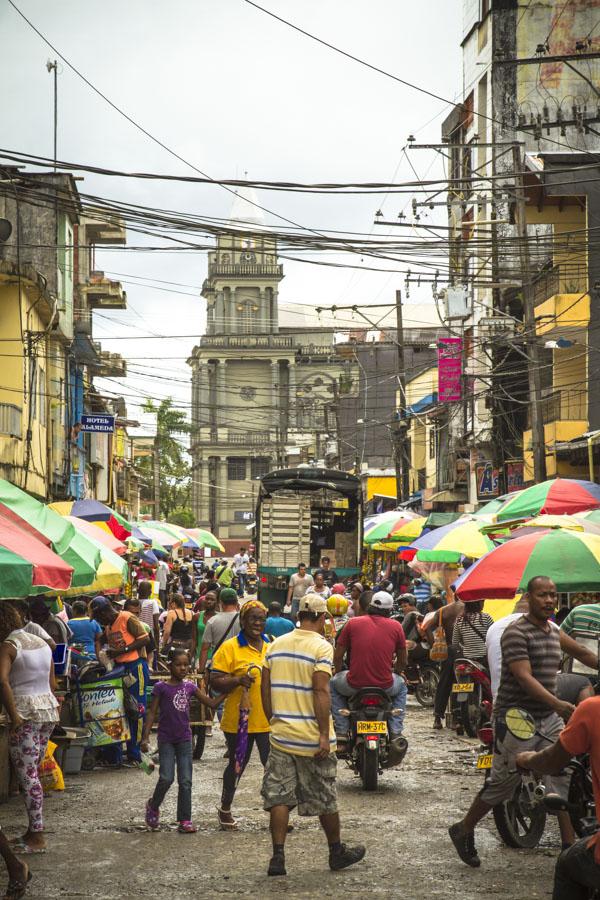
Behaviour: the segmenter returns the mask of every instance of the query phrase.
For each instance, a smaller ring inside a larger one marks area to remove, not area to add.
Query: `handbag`
[[[434,640],[429,652],[430,659],[433,661],[445,661],[448,657],[448,646],[446,638],[445,630],[442,624],[442,614],[443,608],[440,608],[439,615],[439,624],[434,633]]]

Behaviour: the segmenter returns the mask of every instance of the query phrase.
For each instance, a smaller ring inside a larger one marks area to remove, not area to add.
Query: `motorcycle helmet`
[[[188,566],[185,565],[180,568],[180,574],[188,574],[189,571]]]
[[[329,613],[333,616],[341,616],[346,614],[348,609],[348,600],[340,594],[332,594],[327,601],[327,606]]]

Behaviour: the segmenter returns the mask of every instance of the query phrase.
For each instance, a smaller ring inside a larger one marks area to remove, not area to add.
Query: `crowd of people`
[[[566,655],[597,671],[600,605],[595,597],[558,616],[556,587],[542,575],[532,579],[512,614],[494,622],[478,602],[464,603],[447,594],[422,590],[422,582],[398,574],[393,582],[383,572],[373,587],[355,579],[342,583],[326,556],[313,573],[301,562],[291,577],[284,601],[263,605],[255,590],[255,562],[242,547],[232,562],[220,559],[211,566],[192,559],[175,568],[165,564],[150,574],[140,568],[131,597],[78,598],[55,615],[41,598],[0,604],[0,691],[10,722],[9,754],[26,804],[28,826],[12,845],[0,834],[0,850],[9,871],[8,898],[23,897],[31,872],[16,854],[44,853],[43,793],[37,769],[58,719],[52,652],[57,644],[69,643],[82,657],[120,668],[129,701],[125,706],[131,732],[125,748],[115,743],[100,753],[102,765],[139,767],[153,751],[159,766],[157,783],[143,810],[148,829],[159,829],[161,804],[177,776],[177,818],[179,832],[193,835],[192,788],[194,749],[190,707],[194,701],[219,718],[226,759],[216,820],[220,830],[234,832],[240,827],[234,813],[236,789],[255,748],[263,768],[262,803],[269,813],[273,849],[267,872],[274,877],[286,875],[285,845],[291,809],[319,818],[328,846],[330,868],[335,871],[360,861],[366,847],[342,844],[336,792],[337,759],[347,753],[348,719],[339,711],[361,687],[379,687],[391,697],[393,709],[389,724],[391,753],[400,761],[408,749],[404,733],[407,665],[427,658],[441,631],[447,645],[435,698],[433,728],[441,728],[458,658],[465,656],[489,670],[494,700],[494,753],[491,774],[462,819],[450,826],[449,833],[460,859],[473,868],[482,864],[475,845],[475,827],[494,805],[511,797],[525,768],[552,777],[551,788],[565,797],[569,789],[564,767],[573,754],[589,753],[596,801],[600,803],[600,701],[586,677],[571,676],[569,700],[562,696],[557,674]],[[563,850],[556,868],[554,900],[585,898],[589,887],[600,887],[600,843],[576,839],[568,813],[558,814]],[[515,738],[504,723],[507,709],[523,708],[535,721],[535,735],[526,742]],[[154,685],[148,710],[145,703],[151,674]],[[595,649],[585,642],[586,634],[596,640]],[[151,748],[157,719],[156,749]]]

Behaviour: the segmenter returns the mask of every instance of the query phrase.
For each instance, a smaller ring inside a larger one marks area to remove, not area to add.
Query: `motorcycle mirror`
[[[514,707],[507,709],[505,717],[505,721],[508,731],[515,737],[520,740],[527,740],[533,737],[536,733],[536,725],[534,720],[530,713],[520,708]]]

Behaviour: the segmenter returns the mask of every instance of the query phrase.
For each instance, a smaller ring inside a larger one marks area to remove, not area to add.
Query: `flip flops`
[[[225,811],[220,808],[217,808],[218,817],[219,821],[220,829],[224,831],[235,831],[239,830],[237,822],[231,817],[232,821],[229,822],[224,820],[224,816],[231,816],[231,811]]]
[[[15,854],[25,855],[36,854],[44,854],[47,852],[47,848],[36,848],[30,847],[23,839],[18,839],[11,843],[11,848]]]
[[[193,822],[188,820],[183,820],[179,822],[178,831],[181,833],[193,834],[197,832],[197,829]]]

